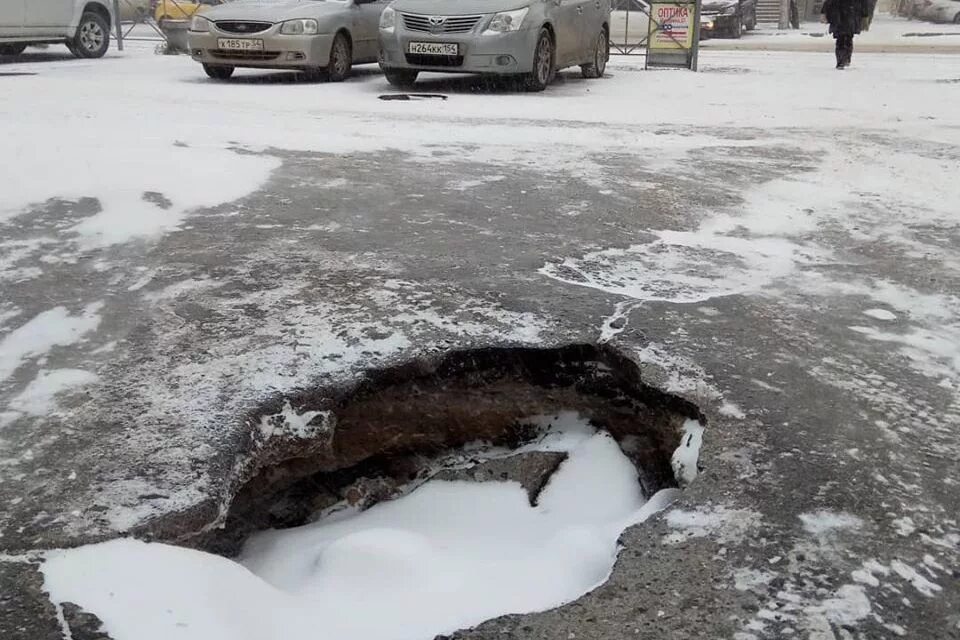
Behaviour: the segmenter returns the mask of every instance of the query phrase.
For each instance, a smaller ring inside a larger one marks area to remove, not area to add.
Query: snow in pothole
[[[338,638],[357,640],[425,640],[505,614],[544,610],[574,599],[605,581],[615,561],[619,533],[665,507],[678,490],[666,489],[644,502],[635,468],[608,434],[594,432],[581,420],[573,429],[580,437],[547,438],[546,448],[565,447],[569,454],[531,508],[527,492],[516,482],[429,481],[404,497],[359,512],[343,513],[303,527],[259,533],[248,542],[238,562],[194,550],[126,539],[50,553],[42,568],[47,589],[55,602],[73,602],[102,618],[107,632],[117,640],[296,640]]]

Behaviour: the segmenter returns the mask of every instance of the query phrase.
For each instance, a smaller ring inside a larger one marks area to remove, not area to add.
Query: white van
[[[89,58],[98,58],[104,55],[109,47],[112,18],[112,0],[0,0],[0,56],[19,55],[28,45],[43,43],[64,43],[76,57]]]

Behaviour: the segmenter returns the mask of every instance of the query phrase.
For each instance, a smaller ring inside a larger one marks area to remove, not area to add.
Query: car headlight
[[[318,33],[318,22],[313,19],[297,19],[283,22],[281,26],[280,33],[286,35],[314,35]]]
[[[528,8],[524,8],[516,10],[498,13],[493,17],[483,34],[488,35],[500,34],[519,30],[522,23],[528,12]]]
[[[380,16],[379,26],[379,30],[390,33],[394,31],[396,23],[396,11],[390,7],[386,7],[382,12]]]
[[[194,15],[191,20],[189,27],[189,31],[196,32],[209,32],[209,20],[203,17],[198,15]]]

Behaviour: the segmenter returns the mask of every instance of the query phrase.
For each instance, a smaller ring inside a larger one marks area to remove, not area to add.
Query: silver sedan
[[[237,67],[296,70],[338,81],[348,77],[352,65],[377,62],[378,55],[378,24],[381,13],[387,5],[387,0],[243,0],[222,5],[192,18],[188,38],[191,55],[211,78],[224,80],[229,78]]]
[[[528,90],[544,90],[559,69],[580,65],[585,77],[602,77],[609,54],[610,0],[396,0],[382,13],[380,24],[381,66],[389,82],[398,86],[410,86],[421,71],[507,75],[521,76]]]

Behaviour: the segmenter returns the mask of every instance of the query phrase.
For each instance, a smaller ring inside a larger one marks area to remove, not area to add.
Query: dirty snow
[[[8,405],[7,420],[15,418],[21,415],[43,416],[57,410],[56,398],[58,394],[91,384],[99,380],[97,375],[87,371],[76,369],[56,369],[52,370],[41,370],[22,392],[15,396]],[[4,412],[0,412],[0,428],[5,423]]]
[[[262,532],[249,540],[237,562],[192,550],[125,539],[75,549],[50,552],[42,567],[46,588],[55,602],[74,602],[101,618],[106,631],[117,640],[305,640],[322,637],[362,640],[427,640],[502,614],[544,610],[567,602],[606,581],[617,555],[617,540],[624,527],[644,520],[667,505],[674,492],[667,490],[644,502],[635,469],[608,434],[597,433],[585,439],[560,440],[574,443],[567,459],[551,479],[534,508],[518,482],[483,483],[430,481],[400,499],[293,529]]]
[[[809,533],[815,536],[821,536],[828,535],[836,531],[841,530],[857,529],[863,525],[863,521],[859,517],[846,513],[827,510],[818,510],[820,511],[809,513],[802,513],[799,517],[803,524],[804,529]]]
[[[101,320],[100,313],[104,302],[94,302],[85,306],[82,311],[73,314],[65,307],[59,306],[40,313],[5,336],[0,341],[0,382],[6,381],[17,370],[24,361],[46,355],[54,347],[71,345],[83,339],[86,334],[96,329]]]

